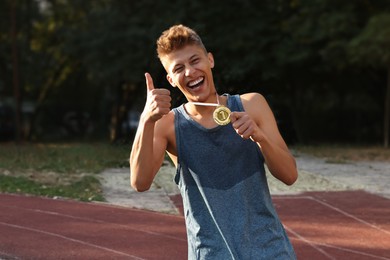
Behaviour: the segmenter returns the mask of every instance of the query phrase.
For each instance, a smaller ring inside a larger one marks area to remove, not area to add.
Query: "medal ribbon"
[[[213,106],[217,107],[220,106],[218,95],[216,92],[217,103],[210,103],[194,102],[188,102],[188,103],[196,105],[205,106]]]
[[[229,123],[231,121],[230,120],[229,116],[231,111],[226,107],[222,105],[220,105],[219,100],[218,94],[216,93],[217,100],[217,104],[213,103],[192,102],[187,102],[194,105],[207,106],[213,106],[217,107],[214,112],[213,114],[213,118],[215,122],[219,125],[225,125]]]

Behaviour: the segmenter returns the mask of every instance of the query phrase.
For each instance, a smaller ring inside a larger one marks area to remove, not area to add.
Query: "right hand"
[[[170,112],[171,105],[171,101],[170,90],[161,88],[155,89],[152,77],[149,73],[145,73],[146,84],[147,90],[147,98],[144,110],[144,114],[147,121],[151,120],[151,121],[155,122],[162,118],[162,117]]]

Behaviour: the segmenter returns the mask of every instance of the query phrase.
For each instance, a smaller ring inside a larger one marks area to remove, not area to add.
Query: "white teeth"
[[[203,77],[200,78],[194,81],[188,83],[190,84],[187,84],[191,87],[192,87],[200,83],[203,79]]]

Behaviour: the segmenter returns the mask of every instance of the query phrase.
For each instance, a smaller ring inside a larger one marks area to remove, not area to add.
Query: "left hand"
[[[245,112],[231,112],[230,116],[231,122],[233,127],[237,133],[239,135],[244,139],[251,139],[252,141],[260,143],[263,139],[264,138],[264,134],[262,130],[261,129],[251,117]]]

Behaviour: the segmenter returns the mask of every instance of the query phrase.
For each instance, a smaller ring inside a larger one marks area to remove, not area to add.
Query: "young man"
[[[132,187],[138,191],[148,190],[164,159],[166,151],[177,168],[175,180],[180,189],[183,201],[188,241],[188,259],[295,259],[294,251],[272,204],[264,169],[264,162],[275,177],[288,185],[293,184],[297,178],[297,171],[295,162],[278,130],[274,116],[265,99],[259,93],[251,93],[240,95],[218,95],[213,79],[212,70],[215,65],[213,55],[207,52],[199,36],[191,29],[182,25],[176,25],[164,32],[157,41],[157,51],[161,62],[167,73],[167,79],[172,86],[179,88],[189,102],[171,110],[171,99],[169,90],[156,88],[150,75],[146,72],[147,100],[134,141],[130,157]]]

